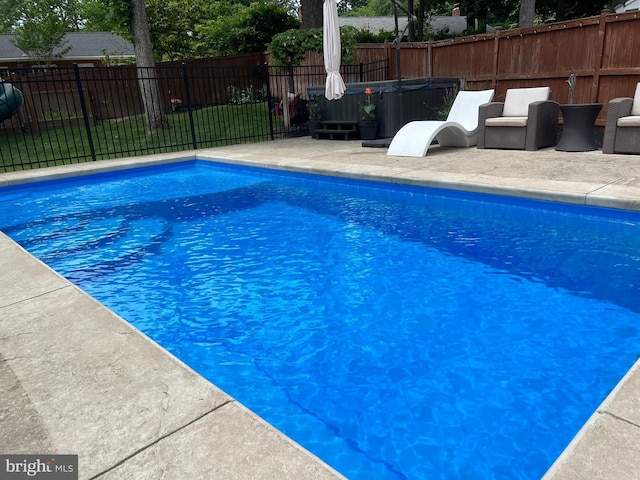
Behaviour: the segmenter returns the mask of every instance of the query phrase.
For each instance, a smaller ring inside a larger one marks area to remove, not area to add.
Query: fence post
[[[29,125],[30,131],[31,133],[38,134],[40,133],[40,127],[36,111],[34,105],[34,96],[32,92],[31,84],[31,80],[27,79],[24,82],[19,84],[20,88],[22,91],[24,99],[24,104],[26,108],[27,112],[26,119],[24,123]],[[20,115],[20,110],[18,114]]]
[[[492,79],[491,88],[496,89],[497,87],[497,82],[499,59],[499,44],[500,34],[502,30],[500,28],[496,28],[494,35],[494,44],[492,72]]]
[[[84,124],[87,135],[91,157],[92,161],[96,161],[96,155],[95,148],[93,140],[92,135],[88,112],[86,105],[82,84],[79,72],[79,68],[77,63],[74,63],[74,72],[77,86],[79,94],[80,103],[83,116]]]
[[[271,76],[270,72],[271,66],[265,65],[264,71],[265,73],[265,79],[267,90],[266,94],[267,96],[267,105],[268,111],[269,125],[270,139],[273,140],[275,139],[274,132],[274,127],[273,118],[275,107],[272,110],[272,105],[273,101],[270,82],[271,82]]]
[[[194,123],[193,119],[193,115],[191,106],[191,102],[189,86],[187,65],[184,61],[182,64],[182,69],[185,93],[187,104],[187,109],[189,118],[189,122],[192,140],[192,145],[193,149],[197,149],[197,142]]]
[[[362,62],[360,62],[359,65],[359,82],[364,82],[364,67]]]
[[[593,78],[593,83],[595,95],[591,100],[592,103],[598,102],[599,94],[599,83],[600,71],[602,67],[602,61],[604,54],[607,24],[607,17],[609,13],[605,9],[600,13],[599,23],[596,58],[596,64],[594,65]]]
[[[391,43],[385,40],[384,46],[385,50],[385,57],[387,61],[387,70],[386,75],[387,75],[386,79],[390,79],[392,74],[391,69]]]

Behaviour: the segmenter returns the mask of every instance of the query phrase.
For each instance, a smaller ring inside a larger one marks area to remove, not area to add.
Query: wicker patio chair
[[[603,142],[603,153],[607,154],[616,153],[623,153],[640,154],[640,82],[636,87],[634,98],[615,98],[608,103],[608,107]]]
[[[559,113],[559,104],[551,99],[551,89],[547,87],[535,87],[533,88],[520,88],[507,90],[504,102],[493,102],[481,106],[479,110],[479,125],[477,143],[477,148],[500,149],[535,150],[542,148],[556,145]]]

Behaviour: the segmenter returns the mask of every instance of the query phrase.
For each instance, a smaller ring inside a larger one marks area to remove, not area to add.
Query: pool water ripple
[[[0,197],[15,206],[0,218],[1,228],[182,360],[350,478],[539,478],[638,356],[640,335],[638,288],[640,215],[461,194],[258,172],[239,168],[215,168],[195,163],[182,168],[152,169],[136,174],[101,176],[95,185],[69,181],[23,195],[13,189]],[[50,231],[43,230],[48,212],[34,213],[34,203],[60,205]]]

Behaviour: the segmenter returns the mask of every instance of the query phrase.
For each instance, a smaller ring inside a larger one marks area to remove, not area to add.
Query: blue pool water
[[[442,478],[539,478],[640,354],[640,216],[636,213],[272,172],[191,161],[183,165],[150,168],[0,190],[0,228],[20,244],[122,316],[169,351],[344,474],[353,479]]]

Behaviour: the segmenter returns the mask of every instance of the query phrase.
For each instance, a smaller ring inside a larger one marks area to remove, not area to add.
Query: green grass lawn
[[[193,132],[188,111],[173,112],[167,115],[169,129],[147,136],[144,114],[124,119],[99,121],[90,128],[96,159],[104,159],[147,154],[171,152],[239,143],[266,141],[271,139],[268,107],[266,103],[217,106],[198,109],[192,112]],[[64,121],[64,126],[42,130],[38,134],[7,130],[0,130],[0,171],[10,171],[81,162],[92,160],[89,138],[82,119]],[[275,130],[282,128],[282,117],[272,117]]]

